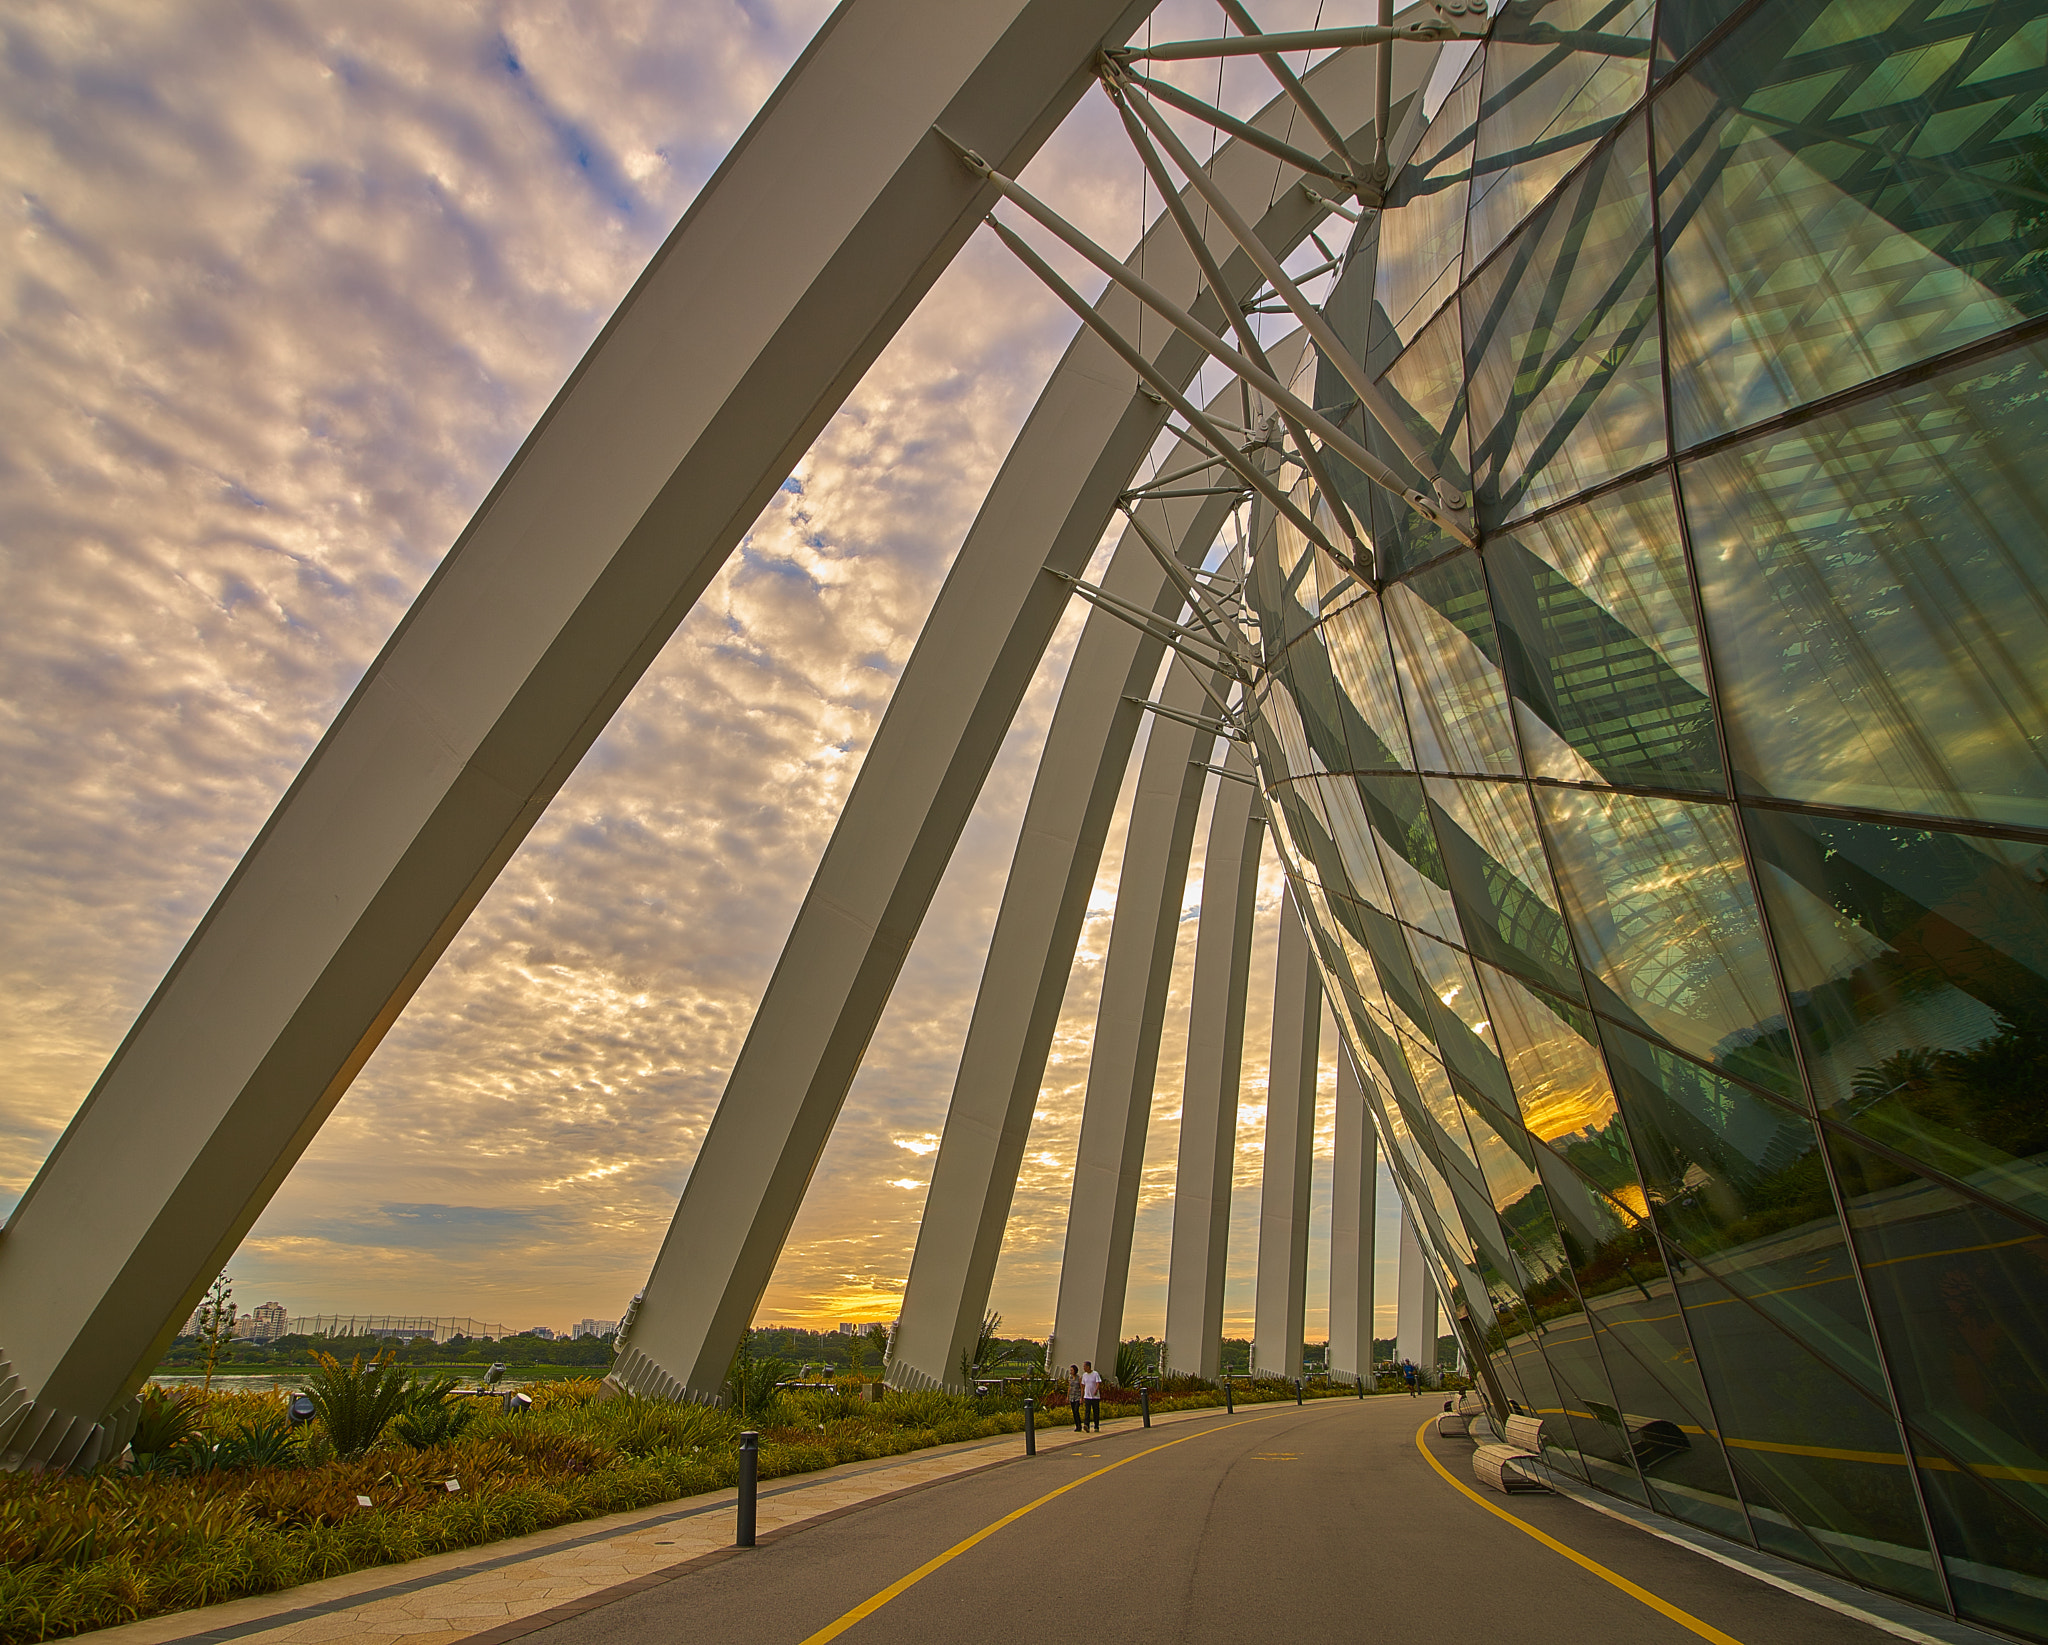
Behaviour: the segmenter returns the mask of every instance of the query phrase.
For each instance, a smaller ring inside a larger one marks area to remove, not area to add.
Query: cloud
[[[81,0],[15,11],[0,60],[0,586],[0,1059],[0,1205],[13,1202],[345,697],[599,327],[826,13],[824,0],[435,7],[195,0],[148,8]],[[234,1258],[244,1294],[275,1295],[295,1312],[374,1311],[555,1319],[615,1314],[646,1273],[795,911],[950,558],[1073,324],[985,235],[972,241],[835,417],[481,904]],[[1078,614],[1071,614],[1021,708],[865,1062],[765,1304],[774,1318],[888,1317],[896,1308],[988,933]],[[996,1300],[1020,1329],[1048,1320],[1116,865],[1113,848],[1058,1032]],[[1106,162],[1111,120],[1092,100],[1031,166],[1031,181],[1111,245],[1129,245],[1142,210],[1135,161]],[[1160,1268],[1184,1022],[1163,1054],[1135,1274]],[[1260,961],[1247,1040],[1247,1096],[1263,1084]],[[1192,924],[1173,986],[1184,1013]]]

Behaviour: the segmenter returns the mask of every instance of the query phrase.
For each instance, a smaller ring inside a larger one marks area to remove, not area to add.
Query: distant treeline
[[[367,1360],[385,1352],[395,1353],[402,1363],[413,1365],[487,1365],[499,1361],[511,1366],[549,1365],[607,1367],[613,1358],[613,1336],[549,1340],[524,1333],[500,1339],[456,1337],[438,1345],[430,1340],[407,1341],[379,1336],[335,1337],[284,1336],[268,1342],[238,1340],[221,1356],[220,1367],[239,1369],[310,1366],[321,1352],[345,1361],[359,1355]],[[197,1367],[202,1360],[202,1347],[196,1335],[177,1338],[158,1365],[161,1372]]]

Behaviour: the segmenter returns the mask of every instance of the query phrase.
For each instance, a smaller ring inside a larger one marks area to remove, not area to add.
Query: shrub
[[[375,1444],[393,1418],[405,1409],[414,1392],[410,1377],[398,1364],[395,1355],[386,1352],[365,1368],[359,1355],[345,1368],[332,1355],[317,1355],[318,1369],[304,1387],[338,1454],[345,1459],[360,1456]]]
[[[140,1418],[130,1444],[138,1458],[168,1451],[198,1429],[198,1415],[195,1407],[153,1388],[144,1393]]]
[[[401,1441],[417,1450],[447,1443],[459,1437],[468,1427],[477,1414],[477,1403],[469,1397],[456,1395],[457,1378],[451,1376],[412,1384],[405,1407],[393,1422],[393,1430]]]

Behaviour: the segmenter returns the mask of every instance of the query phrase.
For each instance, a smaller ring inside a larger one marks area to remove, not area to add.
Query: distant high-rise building
[[[859,1329],[858,1322],[842,1321],[837,1326],[838,1333],[844,1335],[855,1335]]]
[[[617,1331],[617,1321],[591,1318],[585,1318],[571,1328],[569,1335],[572,1340],[590,1337],[600,1337],[613,1334]]]
[[[248,1336],[252,1341],[271,1341],[286,1334],[287,1310],[281,1302],[267,1301],[254,1308],[248,1316]]]

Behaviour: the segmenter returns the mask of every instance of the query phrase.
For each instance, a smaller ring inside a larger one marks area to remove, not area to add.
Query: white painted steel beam
[[[850,0],[833,13],[615,314],[348,702],[90,1094],[0,1236],[0,1349],[12,1371],[0,1404],[0,1464],[89,1462],[119,1446],[142,1378],[498,872],[766,502],[993,201],[933,130],[942,125],[1010,171],[1020,170],[1089,84],[1100,49],[1123,41],[1148,8],[1125,0]],[[1101,382],[1041,413],[1076,416],[1070,493],[1122,485],[1158,414]],[[859,945],[887,915],[852,908],[815,942]],[[755,1152],[787,1195],[808,1171],[779,1156],[770,1120]],[[1059,532],[1057,507],[1018,521],[1034,565]],[[808,1089],[795,1045],[769,1076]],[[1090,504],[1079,529],[1099,533],[1104,508]],[[821,1002],[827,1036],[840,1030],[831,999]],[[865,972],[856,987],[886,994],[886,983]]]
[[[1314,1114],[1323,994],[1311,947],[1290,890],[1282,909],[1277,957],[1264,1144],[1254,1326],[1255,1373],[1293,1378],[1302,1374]]]
[[[1010,454],[948,576],[856,781],[724,1092],[613,1374],[613,1385],[650,1395],[716,1398],[740,1333],[751,1320],[872,1031],[990,765],[1069,596],[1062,577],[1078,577],[1165,418],[1165,407],[1141,389],[1133,368],[1090,330],[1076,337]],[[1279,256],[1301,241],[1326,208],[1294,184],[1299,174],[1240,143],[1222,148],[1210,171],[1221,193],[1257,215],[1256,236]],[[1213,299],[1198,297],[1195,259],[1170,222],[1151,228],[1132,260],[1209,324],[1219,317]],[[1320,102],[1357,129],[1373,104],[1372,65],[1341,54],[1308,78]],[[1194,344],[1162,327],[1146,329],[1151,368],[1184,386],[1203,358]],[[972,1245],[987,1233],[964,1209],[936,1228],[930,1203],[920,1239]],[[1252,290],[1258,272],[1240,248],[1219,238],[1211,246],[1238,291]],[[1138,335],[1136,300],[1113,288],[1096,307],[1127,339]],[[1283,127],[1293,106],[1280,99],[1258,118]],[[994,1135],[1029,1129],[1006,1113]],[[1009,1152],[1001,1143],[982,1152],[991,1163]],[[939,1380],[957,1372],[911,1363]],[[946,130],[965,143],[972,133],[950,122]]]
[[[1329,1366],[1333,1376],[1348,1383],[1370,1378],[1373,1355],[1373,1335],[1377,1133],[1364,1096],[1360,1071],[1340,1030],[1335,1108],[1329,1307]]]
[[[1155,716],[1147,741],[1129,819],[1109,948],[1105,958],[1076,1159],[1055,1319],[1055,1363],[1091,1362],[1113,1371],[1120,1342],[1131,1246],[1162,1031],[1188,865],[1214,737],[1177,720]],[[1191,666],[1180,660],[1170,668],[1160,698],[1166,706],[1192,712],[1205,701]],[[1220,672],[1209,681],[1213,690],[1224,684]]]
[[[1221,1338],[1246,998],[1264,820],[1263,806],[1255,787],[1243,781],[1223,781],[1217,790],[1203,862],[1203,876],[1178,1148],[1165,1330],[1167,1369],[1215,1380],[1221,1376]],[[1242,747],[1232,747],[1224,763],[1225,771],[1249,778],[1252,764]]]

